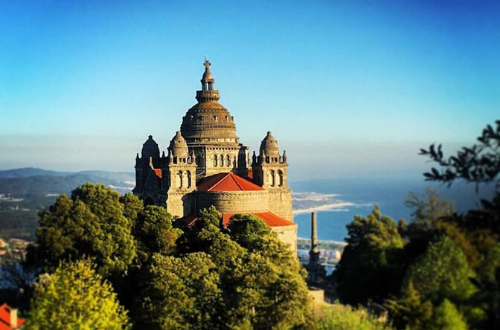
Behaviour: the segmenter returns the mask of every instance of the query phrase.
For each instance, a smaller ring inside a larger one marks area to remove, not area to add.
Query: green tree
[[[123,215],[132,222],[132,233],[135,237],[136,231],[137,221],[139,212],[140,212],[144,209],[144,205],[142,201],[136,196],[130,193],[128,193],[120,197],[120,203],[124,205]]]
[[[201,252],[187,254],[181,258],[156,254],[152,258],[144,278],[146,285],[142,295],[138,317],[138,328],[157,329],[165,330],[170,329],[216,329],[220,327],[218,318],[221,302],[221,294],[219,277],[214,264],[210,261],[210,256]]]
[[[438,323],[448,322],[453,323],[459,321],[453,320],[445,320],[449,306],[440,306],[447,298],[449,301],[459,305],[464,316],[469,322],[475,322],[482,317],[481,313],[467,303],[476,290],[469,278],[476,277],[461,249],[447,236],[441,236],[438,240],[430,244],[426,252],[415,260],[408,269],[403,282],[400,298],[386,300],[386,306],[390,309],[395,320],[395,324],[401,329],[407,324],[413,329],[428,329],[431,323],[436,321],[438,310],[441,319]]]
[[[232,217],[228,229],[232,239],[246,249],[246,254],[238,272],[230,275],[238,293],[233,298],[232,303],[236,302],[240,311],[250,311],[250,321],[253,328],[260,329],[287,329],[300,326],[312,327],[311,304],[305,282],[306,273],[288,247],[277,238],[276,234],[267,227],[262,220],[250,215],[237,215]]]
[[[455,212],[454,202],[441,199],[437,190],[433,188],[427,188],[423,194],[417,194],[411,191],[405,201],[405,205],[413,209],[412,214],[413,220],[412,224],[425,225],[425,227],[430,228],[436,223],[443,218],[452,216]]]
[[[87,330],[95,329],[100,330],[129,329],[130,325],[125,310],[119,304],[110,284],[96,273],[94,267],[89,260],[80,260],[73,263],[61,263],[52,275],[45,274],[41,276],[36,286],[31,309],[28,315],[28,321],[25,328],[29,330],[43,330],[47,329],[56,330],[66,330],[70,329]]]
[[[258,218],[252,215],[235,215],[229,220],[231,220],[228,228],[231,238],[243,247],[248,249],[252,251],[258,248],[258,246],[254,246],[258,242],[264,237],[271,234],[270,228],[266,226],[264,222]]]
[[[64,194],[57,198],[56,202],[49,209],[40,212],[40,227],[36,230],[37,242],[36,247],[28,258],[49,271],[55,269],[61,260],[76,260],[84,256],[93,257],[98,267],[98,272],[105,277],[114,274],[118,274],[126,270],[127,266],[131,264],[136,252],[134,240],[131,234],[132,221],[124,216],[124,205],[120,203],[120,195],[104,185],[85,184],[74,190],[70,199]]]
[[[179,229],[174,229],[172,225],[172,216],[167,212],[165,208],[157,206],[147,206],[136,215],[135,237],[137,244],[138,256],[142,262],[147,261],[153,254],[158,253],[164,255],[170,255],[174,253],[176,249],[176,241],[183,232]]]
[[[140,328],[163,329],[289,329],[313,325],[311,309],[307,288],[304,280],[305,274],[297,260],[290,251],[260,219],[247,215],[234,217],[234,222],[226,229],[222,228],[218,211],[212,207],[199,213],[197,221],[192,228],[186,229],[183,234],[177,241],[177,252],[172,256],[154,255],[143,278],[147,283],[137,309],[140,321]]]
[[[417,259],[409,268],[403,284],[403,286],[407,285],[411,282],[424,300],[429,299],[433,301],[442,301],[445,297],[453,301],[463,301],[471,296],[475,292],[474,287],[469,279],[475,275],[461,249],[454,244],[447,236],[443,236],[438,241],[431,243],[426,253]]]
[[[469,327],[461,313],[457,310],[456,306],[447,299],[445,299],[438,307],[434,309],[434,314],[427,328],[427,329],[432,330],[468,330]]]
[[[355,309],[348,305],[334,304],[333,305],[325,306],[322,310],[322,314],[318,322],[318,330],[349,330],[353,329],[360,330],[388,330],[392,329],[390,325],[383,321],[377,319],[377,317],[372,315],[366,310],[362,308],[358,309]]]
[[[486,329],[493,329],[500,328],[500,243],[495,243],[487,252],[478,270],[478,279],[473,281],[478,290],[471,299],[471,304],[482,308],[486,317],[481,324],[481,328]]]
[[[345,248],[341,259],[333,275],[337,282],[339,298],[342,302],[355,305],[366,303],[370,300],[381,302],[392,293],[396,293],[399,289],[401,280],[404,270],[404,264],[400,258],[403,251],[404,242],[399,233],[398,227],[392,219],[382,214],[376,205],[373,212],[366,217],[355,216],[354,221],[347,225],[348,236],[345,240],[348,244]]]

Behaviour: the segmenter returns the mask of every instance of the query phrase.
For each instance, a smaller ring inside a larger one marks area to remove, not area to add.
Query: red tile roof
[[[291,226],[296,224],[279,216],[271,212],[264,212],[262,213],[253,213],[252,215],[256,216],[264,221],[265,224],[270,227],[274,227]],[[184,226],[191,227],[196,222],[197,218],[197,214],[193,214],[188,216],[178,219]],[[231,217],[237,213],[222,213],[222,221],[225,228],[229,225]]]
[[[257,191],[265,189],[233,173],[219,173],[207,178],[198,185],[197,190],[200,191]]]
[[[270,227],[275,227],[288,226],[295,225],[294,223],[279,216],[271,212],[267,212],[263,213],[257,213],[253,214],[260,218]]]
[[[154,169],[154,171],[157,177],[161,179],[162,177],[162,170],[160,169]]]
[[[17,327],[12,329],[11,325],[10,321],[11,321],[10,315],[11,307],[5,303],[0,306],[0,330],[10,330],[15,329],[25,323],[24,319],[18,317],[17,322]]]

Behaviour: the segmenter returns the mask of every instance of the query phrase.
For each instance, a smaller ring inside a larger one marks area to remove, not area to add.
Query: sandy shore
[[[353,206],[354,204],[355,203],[347,202],[334,202],[336,203],[322,204],[324,205],[314,206],[310,207],[301,209],[294,210],[293,212],[295,215],[299,214],[324,211],[329,211],[344,207]]]

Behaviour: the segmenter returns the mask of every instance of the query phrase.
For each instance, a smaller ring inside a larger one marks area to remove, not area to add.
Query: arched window
[[[224,156],[222,155],[220,155],[220,166],[223,167],[224,167]]]
[[[175,180],[176,184],[175,185],[177,189],[182,188],[182,171],[179,171],[175,176]]]
[[[283,172],[280,170],[279,169],[278,174],[279,179],[278,183],[280,187],[283,186],[284,181],[282,180],[284,180],[283,176]]]
[[[216,155],[214,155],[214,167],[217,167],[218,165],[218,156]]]
[[[191,188],[192,183],[191,182],[191,172],[189,171],[187,171],[187,188]]]
[[[268,181],[270,185],[270,186],[274,186],[275,184],[275,175],[274,170],[272,170],[268,172]]]
[[[225,165],[231,167],[232,165],[231,159],[230,155],[227,155],[226,160],[227,158],[227,163],[226,161],[227,165]]]

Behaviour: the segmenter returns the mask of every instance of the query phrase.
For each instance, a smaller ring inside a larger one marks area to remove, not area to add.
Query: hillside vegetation
[[[11,238],[21,238],[34,241],[37,224],[37,212],[53,204],[57,196],[63,193],[69,195],[73,189],[86,183],[100,183],[110,187],[122,194],[129,192],[133,187],[132,183],[135,179],[134,173],[106,172],[102,171],[64,172],[49,171],[35,168],[24,168],[0,171],[0,238],[6,239]]]

